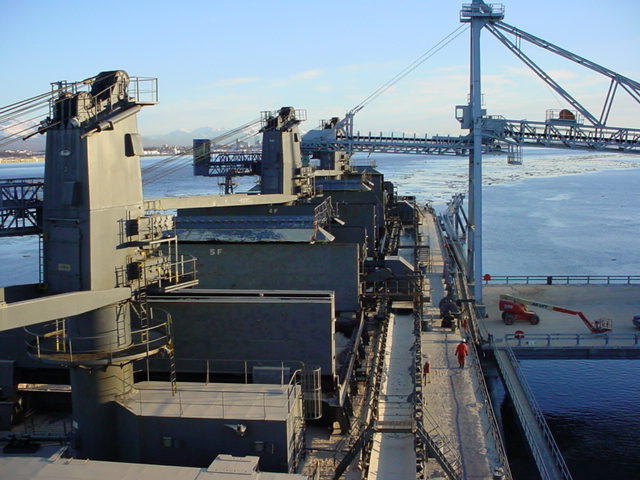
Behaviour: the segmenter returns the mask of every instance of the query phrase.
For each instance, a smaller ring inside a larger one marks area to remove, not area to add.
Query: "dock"
[[[633,325],[632,319],[638,312],[638,303],[632,299],[640,298],[640,283],[613,284],[601,283],[577,284],[493,284],[485,285],[483,290],[487,316],[479,320],[483,337],[492,341],[492,346],[486,344],[485,348],[499,348],[508,343],[519,358],[640,358],[640,329]],[[512,325],[504,325],[497,305],[501,294],[512,295],[581,311],[592,321],[603,318],[612,320],[612,329],[610,333],[592,334],[578,316],[531,308],[539,314],[541,321],[536,325],[518,321]]]
[[[485,286],[483,290],[486,308],[486,316],[478,321],[483,340],[482,348],[494,358],[504,385],[514,407],[521,428],[542,479],[572,478],[550,430],[524,375],[520,369],[519,359],[579,359],[640,358],[640,330],[631,323],[636,305],[628,299],[638,298],[640,285],[630,283],[622,285],[600,284],[566,284],[562,285],[510,284]],[[523,321],[508,325],[503,322],[498,306],[500,295],[510,295],[547,304],[560,305],[573,311],[580,311],[590,319],[612,319],[612,332],[591,333],[587,325],[576,316],[560,312],[544,310],[537,311],[541,320],[536,326]]]

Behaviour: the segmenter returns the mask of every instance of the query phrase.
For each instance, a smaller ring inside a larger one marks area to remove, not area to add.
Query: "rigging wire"
[[[3,147],[20,139],[21,138],[25,139],[35,134],[40,127],[40,121],[47,116],[55,105],[67,99],[60,95],[66,92],[76,92],[78,86],[89,85],[91,78],[80,82],[64,83],[66,82],[57,82],[53,84],[50,91],[1,107],[0,108],[0,133],[5,134],[9,129],[13,130],[28,123],[33,122],[32,126],[9,134],[0,138],[0,147]],[[31,115],[38,112],[38,114],[27,119],[20,118],[26,115]]]
[[[38,104],[36,105],[32,105],[23,107],[20,111],[4,115],[0,115],[0,122],[9,121],[15,120],[21,116],[42,110],[49,105],[45,105]],[[40,117],[42,114],[39,114]]]
[[[55,96],[66,91],[75,91],[76,87],[79,85],[85,84],[86,81],[67,84],[63,87],[52,88],[52,90],[6,106],[0,108],[0,119],[8,119],[14,116],[18,116],[22,112],[40,107],[48,106],[51,103],[55,104],[65,99],[55,98]]]
[[[51,94],[52,93],[48,92],[23,100],[0,108],[0,115],[3,115],[25,105],[33,104],[42,103],[48,102],[48,100]]]
[[[9,128],[17,128],[28,123],[30,125],[18,131],[11,133],[6,136],[0,138],[0,147],[3,147],[12,143],[20,139],[26,139],[38,133],[40,127],[40,123],[34,123],[41,119],[43,115],[36,115],[36,116],[13,123],[10,124],[0,129],[0,132],[3,132]]]
[[[413,62],[387,82],[367,97],[355,107],[351,111],[355,113],[359,111],[401,80],[431,57],[466,31],[470,27],[467,25],[461,25]]]

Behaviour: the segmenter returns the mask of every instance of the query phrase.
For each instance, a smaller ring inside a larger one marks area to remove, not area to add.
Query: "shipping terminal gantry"
[[[522,146],[578,148],[640,154],[640,129],[609,127],[607,122],[616,92],[623,91],[640,104],[640,84],[503,22],[504,6],[476,1],[462,6],[460,21],[471,28],[471,66],[469,104],[456,107],[456,116],[467,136],[426,138],[355,133],[354,117],[367,102],[303,135],[298,130],[307,113],[289,106],[270,112],[231,133],[259,126],[263,144],[260,152],[234,152],[221,148],[222,139],[195,140],[191,158],[195,175],[224,177],[225,195],[144,198],[141,182],[172,170],[169,159],[149,170],[140,170],[141,142],[135,115],[158,102],[157,79],[131,77],[124,71],[105,72],[80,82],[52,84],[52,92],[1,109],[2,119],[31,115],[43,101],[50,111],[34,132],[48,135],[44,179],[7,180],[2,184],[1,236],[38,235],[41,243],[39,284],[4,287],[0,315],[0,418],[4,444],[0,469],[14,478],[60,477],[117,479],[127,475],[158,478],[336,479],[513,478],[494,410],[491,381],[504,383],[541,479],[572,478],[518,366],[518,358],[640,358],[640,335],[634,331],[624,298],[638,298],[640,277],[498,279],[482,275],[482,154],[504,152],[510,164],[520,164]],[[514,121],[487,114],[481,104],[480,31],[490,31],[566,101],[568,107],[548,113],[544,122]],[[355,166],[350,157],[357,152],[469,156],[468,215],[462,194],[455,197],[443,214],[402,195],[375,168]],[[521,51],[522,39],[610,78],[610,87],[599,116],[591,113]],[[52,433],[37,425],[35,411],[70,398],[73,420]],[[545,307],[537,322],[508,324],[499,307],[500,297]],[[457,369],[451,353],[463,337],[472,346],[467,369]],[[613,324],[595,331],[567,312],[587,318],[582,312],[614,318]],[[234,176],[259,176],[259,190],[234,194]],[[442,322],[442,299],[450,299],[452,321]],[[11,425],[27,416],[30,430]]]

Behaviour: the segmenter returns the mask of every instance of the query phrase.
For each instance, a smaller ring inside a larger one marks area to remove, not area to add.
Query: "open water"
[[[509,166],[504,156],[485,157],[483,164],[483,243],[484,273],[497,275],[640,275],[640,194],[640,157],[555,150],[526,150],[523,166]],[[640,397],[640,360],[557,361],[529,360],[521,364],[575,479],[640,479],[640,455],[636,452],[640,441],[640,417],[637,404]],[[357,159],[358,164],[374,162],[387,179],[396,183],[400,194],[416,196],[421,203],[429,202],[440,212],[453,194],[467,190],[468,158],[386,155]],[[0,259],[6,272],[0,279],[0,286],[38,281],[37,240],[31,236],[0,240]],[[214,179],[191,176],[191,167],[187,165],[168,176],[145,186],[145,196],[216,194],[220,191]],[[42,177],[43,164],[4,165],[0,166],[0,178]],[[238,189],[249,189],[253,183],[245,178]],[[144,166],[160,162],[159,158],[144,158]],[[525,472],[518,472],[519,480],[530,476]]]

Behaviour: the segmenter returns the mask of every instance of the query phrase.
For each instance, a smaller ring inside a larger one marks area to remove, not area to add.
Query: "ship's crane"
[[[612,321],[608,319],[598,319],[593,322],[589,321],[582,312],[539,302],[509,295],[504,294],[500,295],[499,308],[502,312],[502,318],[505,324],[509,325],[513,324],[515,320],[527,320],[534,325],[539,323],[540,317],[533,311],[529,310],[529,306],[541,308],[551,311],[573,315],[577,315],[589,329],[591,333],[606,333],[612,331]]]

